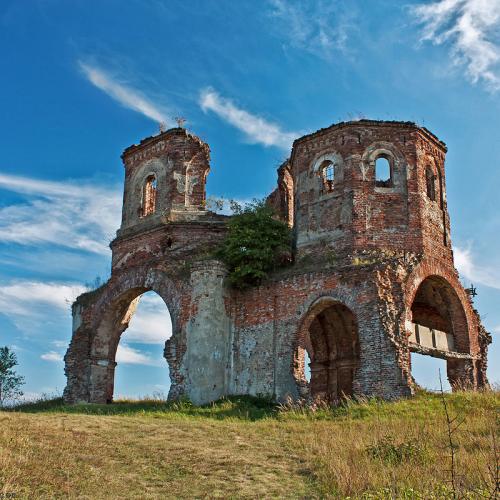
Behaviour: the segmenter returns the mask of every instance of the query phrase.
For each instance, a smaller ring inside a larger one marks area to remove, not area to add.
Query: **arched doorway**
[[[168,365],[164,357],[165,342],[170,338],[172,331],[171,318],[167,307],[161,297],[154,292],[150,291],[139,296],[136,309],[130,320],[128,327],[122,334],[117,347],[115,358],[117,364],[115,369],[113,399],[153,397],[157,399],[166,399],[170,385],[170,381]]]
[[[357,323],[353,312],[343,304],[330,300],[323,300],[311,308],[304,321],[299,349],[299,365],[303,369],[300,378],[307,384],[309,395],[313,398],[334,402],[353,395],[353,383],[356,370],[359,363],[359,344]],[[308,356],[310,360],[310,379],[306,376],[307,370],[304,363]]]
[[[88,392],[90,402],[100,403],[113,401],[115,382],[115,370],[118,362],[127,360],[144,361],[150,360],[161,369],[161,360],[152,358],[142,353],[136,348],[120,342],[122,336],[129,326],[143,295],[154,290],[153,295],[156,305],[160,299],[165,305],[161,307],[167,308],[167,299],[172,325],[170,331],[175,338],[176,330],[176,320],[178,316],[179,301],[175,299],[178,293],[166,276],[160,274],[156,276],[151,273],[146,280],[150,280],[149,286],[142,285],[131,287],[126,286],[133,284],[132,279],[125,278],[101,295],[94,309],[95,322],[92,328],[94,332],[90,347],[90,374]],[[138,340],[150,340],[154,334],[146,323]],[[164,360],[165,377],[162,381],[168,380],[169,366]],[[169,336],[168,321],[165,327],[164,345]],[[149,293],[145,302],[151,301]],[[170,373],[171,380],[176,374]]]
[[[429,361],[420,359],[422,355],[445,360],[447,374],[441,373],[444,380],[447,376],[451,388],[466,380],[467,365],[470,365],[469,330],[465,310],[457,293],[450,283],[440,276],[430,276],[422,281],[415,293],[411,306],[411,335],[409,339],[409,346],[412,354],[411,359],[419,369],[411,372],[416,383],[430,389],[435,389],[439,387],[439,361],[431,365]],[[415,378],[418,372],[424,373],[426,377]],[[443,385],[446,389],[449,385],[443,380]],[[425,365],[426,372],[422,371]]]

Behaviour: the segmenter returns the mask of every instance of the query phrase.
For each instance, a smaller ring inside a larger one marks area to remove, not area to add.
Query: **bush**
[[[254,202],[242,207],[233,203],[232,208],[235,213],[229,221],[229,232],[225,239],[216,251],[216,255],[225,263],[229,271],[229,279],[232,285],[238,288],[243,288],[258,284],[267,277],[269,272],[290,262],[291,232],[287,224],[277,219],[274,210],[263,201],[254,200]]]

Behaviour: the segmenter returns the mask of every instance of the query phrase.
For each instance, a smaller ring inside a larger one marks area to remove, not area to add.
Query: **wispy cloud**
[[[0,188],[23,195],[24,201],[0,208],[0,240],[4,243],[16,243],[26,245],[50,244],[102,254],[109,254],[108,244],[119,226],[122,201],[121,191],[116,187],[108,188],[83,182],[53,182],[24,177],[0,174]]]
[[[229,99],[222,97],[213,89],[204,89],[200,95],[199,104],[204,112],[209,111],[213,111],[221,118],[244,133],[248,140],[252,143],[257,143],[267,146],[275,146],[286,150],[290,149],[292,143],[294,139],[300,136],[300,134],[291,132],[285,132],[278,125],[238,107]]]
[[[0,313],[9,319],[23,335],[30,337],[42,335],[47,336],[47,332],[51,332],[55,336],[60,338],[65,334],[68,339],[71,333],[71,305],[78,295],[85,291],[85,287],[79,284],[71,283],[28,281],[24,279],[10,282],[0,282]],[[52,338],[50,333],[46,339],[48,343]]]
[[[98,67],[79,60],[78,64],[83,73],[90,82],[125,107],[140,113],[149,118],[157,122],[164,122],[170,125],[170,120],[166,111],[163,107],[158,104],[154,103],[149,99],[140,91],[131,87]]]
[[[483,81],[491,91],[500,91],[500,0],[440,0],[434,2],[413,6],[410,10],[422,26],[421,41],[429,41],[437,45],[449,44],[454,63],[465,67],[468,78],[474,83]]]
[[[305,2],[301,0],[269,0],[270,6],[270,16],[277,21],[277,28],[281,37],[286,40],[288,45],[308,52],[327,60],[331,60],[335,54],[346,50],[349,35],[354,26],[353,20],[354,14],[354,9],[351,3],[347,9],[342,1],[334,2],[330,0],[313,0]]]
[[[465,248],[458,247],[454,246],[454,254],[455,264],[461,276],[469,280],[474,284],[478,284],[497,289],[500,289],[500,267],[490,267],[478,264],[475,260],[470,246]]]
[[[140,365],[153,366],[161,366],[162,364],[162,360],[155,359],[151,358],[148,354],[136,349],[129,346],[126,343],[122,342],[118,345],[116,357],[116,362],[119,363]],[[166,367],[166,361],[163,362]]]
[[[39,357],[43,360],[51,362],[63,362],[63,355],[54,351],[50,351],[48,352],[43,354]]]
[[[38,316],[48,308],[54,311],[54,309],[67,312],[69,314],[71,303],[86,289],[82,285],[61,283],[47,283],[32,281],[18,281],[11,283],[3,283],[0,287],[0,313],[4,314],[11,317],[22,316]]]

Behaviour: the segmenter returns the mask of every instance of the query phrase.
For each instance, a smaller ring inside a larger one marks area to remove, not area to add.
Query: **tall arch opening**
[[[444,278],[437,276],[430,276],[421,283],[416,292],[411,307],[411,335],[409,339],[409,345],[411,353],[412,375],[417,384],[429,389],[435,390],[440,388],[439,381],[439,372],[440,368],[444,388],[454,387],[463,382],[467,364],[470,362],[468,328],[467,320],[463,306],[455,290]],[[427,358],[432,357],[442,361],[432,361]]]
[[[98,325],[90,349],[91,366],[89,396],[90,402],[103,403],[111,403],[116,395],[122,397],[139,397],[167,392],[170,386],[169,366],[163,355],[166,342],[172,335],[174,317],[170,317],[169,311],[164,301],[159,295],[147,288],[138,287],[130,289],[120,294],[106,309]]]
[[[115,358],[116,366],[115,370],[113,399],[130,398],[139,398],[149,396],[161,399],[166,399],[170,385],[169,367],[164,357],[165,342],[171,337],[172,329],[170,314],[162,298],[154,292],[150,291],[139,296],[138,304],[127,329],[122,334],[117,347]]]
[[[349,308],[337,302],[329,301],[311,309],[303,326],[301,345],[299,347],[299,366],[302,372],[299,377],[308,388],[308,393],[312,398],[335,402],[353,395],[353,384],[355,373],[359,363],[359,348],[358,329],[355,316]],[[309,358],[309,367],[305,366]]]

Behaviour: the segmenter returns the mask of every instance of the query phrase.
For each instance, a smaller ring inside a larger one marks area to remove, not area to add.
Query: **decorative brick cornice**
[[[178,136],[185,137],[191,141],[195,142],[203,150],[208,162],[210,159],[210,147],[198,137],[187,130],[183,128],[173,128],[154,136],[151,136],[141,140],[138,145],[134,144],[126,148],[121,155],[124,165],[132,164],[155,157],[167,150],[167,143],[170,138]]]
[[[427,129],[409,121],[384,121],[363,119],[356,121],[341,122],[318,130],[312,133],[303,136],[295,140],[293,144],[293,148],[298,145],[309,140],[319,138],[328,133],[336,130],[347,129],[353,129],[361,127],[393,127],[401,129],[402,127],[419,132],[422,136],[431,141],[443,151],[446,152],[447,150],[446,144],[435,135]]]

